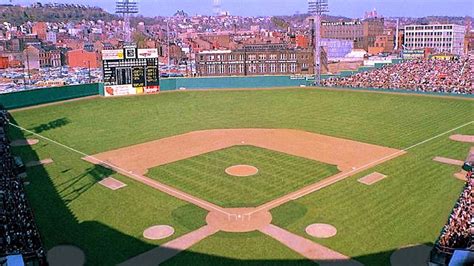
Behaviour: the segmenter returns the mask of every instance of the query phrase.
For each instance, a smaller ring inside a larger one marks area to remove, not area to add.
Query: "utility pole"
[[[329,11],[328,6],[328,0],[308,0],[309,13],[314,16],[315,39],[313,47],[314,59],[314,67],[315,81],[315,85],[321,85],[321,20],[322,14]]]
[[[167,65],[170,66],[170,33],[169,20],[167,20]]]
[[[93,83],[92,82],[91,75],[91,67],[90,60],[86,61],[88,62],[88,72],[89,84]]]

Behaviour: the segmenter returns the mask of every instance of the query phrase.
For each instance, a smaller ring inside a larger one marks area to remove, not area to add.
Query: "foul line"
[[[124,175],[129,175],[134,177],[137,179],[141,180],[144,178],[141,176],[133,173],[127,170],[120,167],[107,162],[101,160],[78,150],[36,133],[22,127],[9,122],[10,125],[17,128],[21,130],[29,133],[67,149],[81,155],[85,157],[91,158],[99,163],[108,167]],[[153,183],[160,187],[162,192],[169,191],[167,192],[172,192],[185,198],[189,200],[187,201],[197,206],[196,202],[198,202],[202,205],[219,212],[229,215],[230,213],[226,212],[221,209],[216,207],[201,199],[192,197],[178,190],[173,189],[163,185],[161,183],[154,181]],[[143,184],[143,182],[139,182]],[[174,197],[176,196],[170,195]]]
[[[258,207],[253,211],[247,214],[251,215],[259,211],[265,210],[269,210],[277,206],[278,206],[286,201],[295,200],[302,197],[340,181],[360,171],[366,170],[371,166],[380,162],[384,162],[392,157],[396,157],[403,154],[409,150],[438,138],[447,134],[474,123],[474,120],[467,123],[442,133],[413,145],[406,148],[398,151],[394,153],[378,159],[345,173],[341,173],[340,176],[337,175],[324,180],[320,181],[320,186],[313,188],[310,184],[308,189],[302,188],[300,193],[296,192],[291,198],[287,198],[291,193],[281,197],[280,199],[276,199],[275,201],[271,201]]]
[[[336,177],[332,180],[328,180],[329,184],[326,185],[323,180],[321,184],[324,187],[312,188],[307,190],[303,187],[301,192],[290,198],[286,197],[292,194],[291,193],[284,196],[268,205],[264,204],[258,207],[253,211],[246,214],[247,215],[251,215],[261,210],[274,208],[274,205],[278,205],[283,201],[293,200],[304,196],[341,180],[358,171],[364,170],[374,164],[388,159],[391,157],[397,156],[406,152],[407,151],[431,141],[466,126],[474,123],[474,121],[471,121],[462,125],[439,134],[435,136],[403,149],[379,159],[345,173],[341,173],[341,176]],[[107,166],[112,169],[116,169],[124,175],[130,175],[138,179],[142,179],[143,177],[130,172],[118,166],[113,165],[110,163],[103,161],[85,153],[41,135],[17,125],[9,122],[10,125],[48,141],[86,157],[91,158],[100,163]],[[209,208],[228,215],[231,213],[229,213],[208,203],[208,202],[198,198],[194,198],[178,190],[172,189],[165,186],[158,182],[154,183],[163,190],[170,191],[188,199],[190,203],[200,202],[200,204],[208,207]]]

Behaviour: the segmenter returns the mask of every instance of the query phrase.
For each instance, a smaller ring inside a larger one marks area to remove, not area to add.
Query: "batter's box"
[[[100,184],[114,191],[122,188],[128,185],[112,177],[108,177],[100,181],[99,184]]]

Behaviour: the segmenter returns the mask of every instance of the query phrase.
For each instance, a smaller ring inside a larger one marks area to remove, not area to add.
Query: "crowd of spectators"
[[[451,214],[447,223],[444,227],[438,241],[438,245],[448,248],[459,249],[472,249],[473,244],[471,223],[473,218],[472,211],[472,205],[474,194],[473,190],[474,180],[472,171],[467,173],[468,181],[464,189]]]
[[[27,201],[22,178],[19,174],[23,171],[18,166],[21,164],[12,156],[10,144],[6,134],[8,124],[8,112],[0,110],[0,260],[5,260],[5,258],[11,255],[21,255],[26,262],[33,261],[40,265],[46,265],[45,256],[41,241],[40,236],[35,224],[32,212]]]
[[[376,88],[385,89],[397,89],[426,92],[450,93],[459,94],[474,94],[474,82],[472,74],[474,70],[474,60],[472,56],[464,58],[451,60],[439,60],[435,59],[425,60],[413,60],[391,65],[387,65],[383,67],[360,73],[348,77],[324,79],[321,83],[323,86],[334,87]]]

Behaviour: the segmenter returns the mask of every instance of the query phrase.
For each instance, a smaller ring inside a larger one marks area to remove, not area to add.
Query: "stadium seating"
[[[17,165],[11,153],[11,148],[6,133],[8,126],[8,113],[5,111],[0,111],[0,208],[0,265],[4,265],[9,256],[21,255],[25,263],[35,265],[46,265],[46,259],[39,233],[36,226],[32,212],[29,206],[23,185],[23,181],[18,175],[18,170]]]
[[[399,64],[387,65],[381,68],[377,68],[370,71],[358,73],[349,77],[337,78],[331,78],[323,80],[321,85],[331,87],[344,87],[367,88],[392,89],[397,89],[421,92],[454,93],[452,94],[474,94],[472,75],[474,64],[472,56],[471,57],[454,60],[418,60],[406,61]]]
[[[443,228],[439,237],[431,253],[430,262],[434,265],[447,265],[451,257],[456,250],[464,250],[474,252],[474,239],[471,224],[473,219],[472,204],[474,195],[473,191],[474,179],[473,172],[468,172],[466,177],[468,179],[464,188],[446,224]]]

